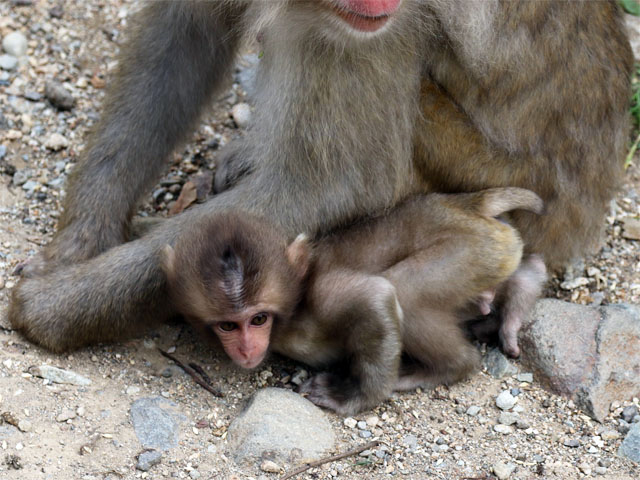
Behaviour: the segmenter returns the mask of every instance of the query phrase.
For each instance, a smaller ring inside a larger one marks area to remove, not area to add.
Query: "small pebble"
[[[4,70],[10,71],[15,69],[18,64],[18,59],[15,57],[11,55],[6,54],[2,54],[1,56],[0,54],[0,68]]]
[[[357,427],[362,430],[368,429],[367,428],[367,423],[364,421],[358,421],[357,423]]]
[[[45,145],[46,148],[53,151],[59,151],[63,149],[68,147],[69,143],[65,137],[58,133],[54,133],[46,140]]]
[[[499,480],[505,480],[509,478],[511,474],[515,471],[516,466],[514,464],[510,463],[497,462],[492,468],[493,472]]]
[[[75,105],[75,99],[71,93],[62,85],[56,82],[50,81],[45,84],[45,96],[53,106],[60,110],[71,110]]]
[[[634,405],[630,405],[632,406],[628,406],[623,409],[621,415],[622,419],[628,423],[632,423],[634,419],[639,413],[638,407]]]
[[[26,54],[27,48],[27,41],[26,37],[20,31],[15,31],[8,34],[3,38],[2,45],[3,48],[6,53],[15,57],[20,57]]]
[[[594,472],[599,475],[605,475],[607,472],[607,468],[599,466],[598,466],[594,468]]]
[[[244,128],[249,125],[251,118],[251,111],[250,106],[246,103],[239,103],[234,106],[231,111],[231,115],[236,125],[240,128]]]
[[[24,185],[31,175],[31,171],[29,170],[17,170],[13,175],[13,184],[19,187],[23,185]]]
[[[76,418],[76,412],[73,412],[75,411],[69,409],[65,409],[56,417],[56,421],[61,423]]]
[[[496,405],[502,410],[510,410],[516,404],[516,400],[510,392],[506,390],[500,393],[496,399]]]
[[[580,463],[578,466],[579,470],[583,473],[588,476],[591,474],[591,468],[588,464],[584,463]]]
[[[517,414],[510,412],[501,412],[501,413],[498,420],[500,424],[505,425],[512,425],[516,423],[517,422],[519,418],[518,414]]]
[[[152,450],[141,453],[138,457],[138,461],[136,467],[137,469],[145,472],[151,469],[151,467],[160,463],[162,458],[162,452],[155,450]]]
[[[343,422],[345,426],[352,429],[356,427],[358,422],[354,418],[350,417],[346,417]]]
[[[54,383],[75,385],[80,386],[86,386],[92,384],[91,380],[72,371],[60,369],[59,368],[47,365],[41,365],[43,366],[29,368],[29,373],[48,380]]]
[[[513,428],[510,426],[500,424],[493,426],[493,430],[498,433],[504,434],[505,435],[513,433]]]
[[[531,373],[521,373],[517,374],[516,379],[520,382],[521,382],[533,383],[533,374]]]
[[[365,419],[367,426],[372,427],[373,427],[377,426],[379,422],[379,418],[378,417],[374,415],[375,416],[370,416]]]
[[[565,439],[563,443],[564,446],[572,448],[576,448],[580,446],[580,444],[579,440],[575,439]]]
[[[263,471],[269,473],[279,473],[283,470],[282,469],[279,465],[274,462],[269,460],[266,460],[261,463],[260,468]]]
[[[481,409],[481,407],[472,405],[466,410],[466,414],[473,417],[477,416]]]
[[[620,433],[614,430],[604,430],[600,435],[601,438],[606,441],[616,440],[616,439],[620,438]]]
[[[140,392],[140,387],[136,386],[129,386],[128,388],[127,386],[126,393],[128,395],[134,395]]]
[[[23,419],[18,422],[17,428],[21,431],[27,433],[25,432],[30,432],[32,429],[32,425],[30,421],[25,419]]]

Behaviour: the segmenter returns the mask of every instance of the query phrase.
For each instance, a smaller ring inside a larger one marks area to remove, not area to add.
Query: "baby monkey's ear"
[[[294,269],[299,277],[301,279],[305,278],[310,267],[312,254],[312,246],[310,241],[306,234],[299,234],[296,238],[286,249],[286,256],[289,263]]]

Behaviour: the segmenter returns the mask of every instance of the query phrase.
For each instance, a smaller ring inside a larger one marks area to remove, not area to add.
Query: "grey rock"
[[[537,380],[553,391],[573,399],[578,406],[598,421],[602,421],[609,412],[609,405],[615,400],[634,397],[640,389],[640,358],[637,354],[640,349],[640,308],[632,305],[618,304],[597,307],[578,305],[551,299],[538,300],[531,316],[525,323],[521,331],[522,363],[533,372]]]
[[[39,93],[35,91],[27,91],[23,94],[24,98],[30,101],[37,102],[41,100],[43,96]]]
[[[473,417],[477,416],[481,409],[481,407],[473,405],[467,409],[466,414]]]
[[[91,380],[70,370],[65,370],[55,367],[47,365],[43,365],[36,367],[32,367],[28,370],[31,374],[58,384],[67,384],[81,386],[86,386],[92,384]]]
[[[155,450],[150,450],[142,453],[138,456],[138,461],[136,467],[139,470],[143,471],[147,471],[151,469],[151,467],[160,463],[162,458],[162,452]]]
[[[576,448],[580,446],[580,444],[579,440],[575,439],[565,439],[563,443],[564,446],[572,448]]]
[[[65,180],[63,177],[58,177],[56,178],[51,180],[47,182],[47,185],[53,188],[58,188],[62,186]]]
[[[32,180],[28,180],[22,185],[22,189],[26,191],[34,191],[39,185],[40,184],[36,181]]]
[[[533,382],[533,374],[531,373],[521,373],[516,375],[516,379],[520,382],[534,383]]]
[[[517,370],[498,348],[490,348],[487,352],[483,359],[483,364],[487,370],[488,373],[495,378],[501,378],[515,374]]]
[[[51,103],[55,107],[60,110],[71,110],[75,105],[76,101],[72,94],[60,84],[56,82],[50,81],[45,84],[45,96]]]
[[[627,435],[623,441],[618,451],[618,454],[631,460],[637,463],[640,463],[640,423],[634,423]]]
[[[268,451],[274,461],[288,462],[292,459],[298,461],[316,460],[334,447],[335,439],[331,426],[325,415],[320,409],[304,398],[288,390],[275,388],[267,388],[256,392],[244,411],[229,425],[227,437],[227,449],[236,462],[244,462],[261,458],[264,452]]]
[[[628,423],[632,423],[634,418],[638,415],[639,411],[637,406],[633,405],[631,405],[624,408],[621,414],[621,416],[624,421]]]
[[[161,397],[145,397],[134,402],[131,407],[131,420],[137,437],[143,447],[156,450],[165,451],[175,447],[178,443],[180,425],[186,420],[186,417],[179,412],[175,404]]]
[[[6,146],[4,145],[0,145],[0,160],[4,158],[6,156],[7,150]]]
[[[509,426],[514,424],[518,421],[519,417],[519,415],[515,413],[509,412],[501,412],[498,421],[500,424]]]
[[[2,44],[3,48],[6,53],[15,57],[20,57],[26,54],[27,48],[27,39],[22,33],[18,31],[14,31],[6,35],[3,39]]]
[[[23,169],[25,170],[18,170],[14,173],[13,177],[13,181],[14,185],[18,186],[22,186],[23,184],[27,182],[31,175],[31,171],[27,169]]]
[[[160,201],[162,196],[166,193],[166,190],[163,188],[159,188],[155,190],[154,190],[152,194],[154,201],[158,202]]]
[[[402,439],[402,442],[405,447],[409,449],[416,449],[418,445],[418,440],[416,436],[411,434],[407,434],[409,435],[405,435]]]
[[[498,395],[496,399],[496,405],[502,410],[510,410],[516,404],[516,400],[509,391],[505,390]]]
[[[7,71],[14,70],[18,64],[18,59],[15,57],[11,55],[6,54],[2,54],[1,56],[0,54],[0,68]]]

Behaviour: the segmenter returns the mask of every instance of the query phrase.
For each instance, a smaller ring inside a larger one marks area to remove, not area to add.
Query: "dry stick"
[[[158,351],[165,357],[171,360],[193,378],[196,383],[197,383],[203,388],[211,393],[215,396],[221,398],[225,395],[219,390],[206,383],[203,379],[200,378],[196,372],[190,367],[184,364],[174,356],[158,348]]]
[[[194,369],[207,384],[212,385],[213,385],[212,381],[208,375],[204,370],[204,369],[197,364],[193,362],[189,362],[189,366]]]
[[[352,449],[340,454],[338,454],[315,461],[307,463],[284,475],[278,480],[286,480],[306,471],[311,468],[342,459],[359,453],[368,449],[373,448],[379,445],[380,441],[376,440]]]

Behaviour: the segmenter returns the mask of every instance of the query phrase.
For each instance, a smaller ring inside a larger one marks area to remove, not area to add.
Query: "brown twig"
[[[193,362],[189,362],[189,366],[194,369],[207,384],[212,385],[213,385],[212,381],[208,375],[204,370],[204,369],[197,364]]]
[[[279,480],[286,480],[306,471],[308,469],[332,462],[357,454],[368,449],[378,446],[380,442],[376,440],[355,448],[354,448],[342,453],[320,459],[319,460],[307,463],[282,476]]]
[[[165,357],[171,360],[193,378],[193,380],[203,388],[211,393],[215,396],[221,398],[225,395],[219,390],[213,387],[202,379],[195,370],[188,366],[184,364],[174,356],[158,348],[158,351]]]

